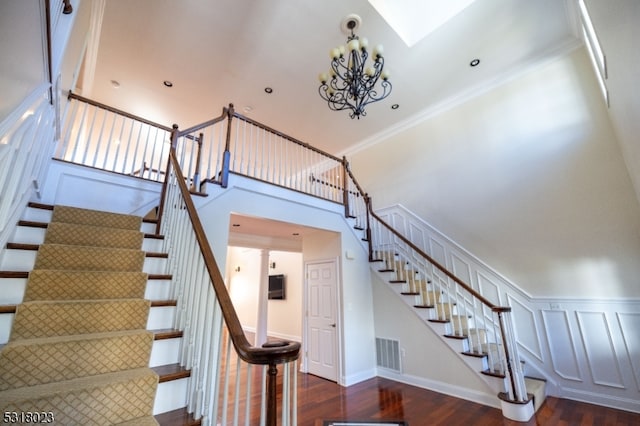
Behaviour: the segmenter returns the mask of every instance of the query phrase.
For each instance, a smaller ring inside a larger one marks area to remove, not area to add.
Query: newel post
[[[371,217],[370,213],[371,209],[371,199],[367,193],[363,195],[365,201],[366,219],[366,237],[368,248],[369,261],[372,262],[374,261],[373,254],[373,246],[371,224]]]
[[[277,365],[273,363],[268,365],[268,369],[266,390],[267,394],[266,399],[266,426],[276,426],[277,422],[277,376],[278,372]]]
[[[225,145],[225,149],[223,154],[223,158],[221,174],[221,181],[220,183],[222,188],[227,188],[228,184],[229,171],[230,165],[230,148],[231,132],[232,118],[234,114],[234,107],[232,103],[230,103],[227,112],[227,129]]]
[[[195,170],[190,190],[196,192],[200,192],[200,180],[201,158],[201,154],[204,136],[204,134],[200,133],[198,138],[194,141],[196,142],[198,151],[197,152]]]
[[[171,157],[174,153],[177,145],[178,135],[178,125],[173,123],[171,134],[171,145],[169,153],[169,157],[167,160],[167,164],[165,168],[165,177],[161,192],[160,202],[157,213],[156,234],[161,234],[161,219],[162,219],[165,202],[168,185],[171,163]]]
[[[345,156],[343,156],[342,161],[342,177],[343,201],[345,212],[345,217],[350,218],[349,194],[348,189],[348,164],[347,160]]]

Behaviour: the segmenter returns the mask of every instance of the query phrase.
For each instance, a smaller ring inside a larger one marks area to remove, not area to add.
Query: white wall
[[[50,164],[47,177],[41,191],[43,197],[37,201],[53,205],[57,204],[120,213],[144,216],[151,210],[159,205],[160,194],[162,187],[161,183],[149,181],[139,178],[117,174],[61,161],[52,160]]]
[[[640,209],[586,52],[580,49],[483,95],[353,155],[351,161],[353,172],[372,197],[375,208],[401,203],[513,281],[533,296],[569,297],[578,295],[588,297],[639,297],[640,255]]]
[[[37,0],[22,0],[18,1],[0,1],[0,54],[2,58],[0,65],[0,122],[34,90],[43,82],[49,80],[46,71],[46,42],[45,29],[42,23],[41,16],[45,16],[43,9],[44,2]]]
[[[275,262],[276,267],[268,271],[269,275],[285,274],[285,300],[268,300],[267,335],[289,340],[301,341],[302,331],[302,289],[303,283],[302,254],[298,253],[278,251],[269,251],[269,263]],[[238,247],[229,247],[227,253],[227,262],[226,275],[228,279],[230,294],[242,326],[247,330],[255,332],[257,326],[258,304],[261,264],[261,249]],[[237,266],[240,270],[236,271]]]

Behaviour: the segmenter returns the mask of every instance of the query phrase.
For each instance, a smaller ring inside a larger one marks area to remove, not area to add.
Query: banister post
[[[278,372],[276,364],[271,363],[268,367],[268,373],[266,390],[267,394],[266,399],[266,426],[276,426],[277,422],[277,376]]]
[[[196,166],[192,182],[190,189],[191,191],[200,192],[200,180],[201,158],[201,153],[204,135],[203,133],[200,133],[198,138],[196,138],[197,148],[198,149],[196,159]]]
[[[171,145],[169,157],[167,160],[167,164],[165,168],[165,177],[161,192],[160,202],[157,214],[156,234],[161,234],[161,220],[163,213],[165,202],[168,185],[169,175],[170,162],[171,162],[170,156],[172,152],[176,149],[178,136],[178,125],[173,123],[171,134]]]
[[[343,197],[343,201],[345,212],[345,218],[349,218],[350,216],[349,198],[348,183],[348,163],[346,157],[347,156],[343,156],[342,161],[342,175]]]
[[[365,201],[366,219],[366,237],[368,245],[368,251],[369,261],[372,262],[374,261],[373,256],[373,247],[372,236],[370,215],[371,205],[371,199],[367,193],[363,195]]]
[[[232,103],[230,103],[227,112],[227,129],[225,145],[225,149],[223,154],[223,158],[221,174],[221,181],[220,183],[222,188],[226,188],[228,185],[228,180],[230,164],[230,148],[231,130],[232,118],[234,114],[234,107]]]
[[[510,396],[516,401],[522,402],[528,399],[524,382],[524,378],[521,370],[518,366],[519,361],[517,358],[517,343],[513,334],[510,315],[507,319],[504,314],[510,314],[510,310],[499,310],[497,312],[505,354],[506,369],[509,377],[509,382],[511,389]]]

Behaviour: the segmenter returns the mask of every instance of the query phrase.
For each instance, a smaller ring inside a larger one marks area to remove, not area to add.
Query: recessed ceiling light
[[[243,109],[243,111],[245,114],[250,113],[253,109],[253,107],[249,106],[245,106]]]
[[[164,86],[171,88],[172,86],[173,88],[173,83],[171,81],[167,80],[166,80],[163,82]]]
[[[120,87],[120,83],[116,80],[110,80],[110,82],[113,88],[118,88]]]
[[[475,67],[479,65],[480,61],[480,60],[476,58],[471,61],[469,65],[472,67]]]
[[[399,108],[399,104],[393,104],[391,107],[391,109],[395,110]]]
[[[274,90],[270,87],[265,87],[264,91],[269,94],[271,94],[273,91]]]

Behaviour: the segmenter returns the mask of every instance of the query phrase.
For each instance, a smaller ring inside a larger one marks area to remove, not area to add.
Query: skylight
[[[476,0],[368,0],[369,2],[408,46],[409,48],[444,24]]]

